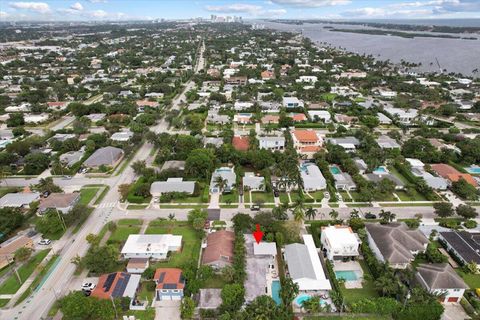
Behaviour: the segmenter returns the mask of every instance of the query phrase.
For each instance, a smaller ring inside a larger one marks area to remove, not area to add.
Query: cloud
[[[94,3],[105,3],[108,1],[106,0],[88,0],[89,2]]]
[[[9,3],[9,6],[15,9],[21,9],[33,11],[39,13],[46,13],[50,12],[50,8],[48,4],[43,2],[13,2]]]
[[[105,18],[109,15],[106,11],[102,10],[96,10],[88,13],[88,15],[92,18],[96,18],[101,19]]]
[[[249,4],[236,3],[234,4],[223,5],[217,6],[209,5],[205,7],[206,10],[211,12],[228,13],[247,13],[253,15],[262,10],[261,6]]]
[[[346,5],[351,3],[353,1],[349,0],[271,0],[269,1],[275,4],[292,6],[301,7],[311,8],[318,7],[334,6],[341,5]]]
[[[83,11],[84,8],[83,7],[79,2],[76,2],[76,3],[70,6],[70,9],[78,11]]]
[[[396,10],[389,8],[383,8],[366,7],[362,8],[345,11],[340,14],[345,17],[360,18],[370,18],[393,17],[398,17],[427,16],[433,14],[433,10],[428,8],[422,9],[408,9]]]
[[[6,19],[7,18],[10,16],[7,12],[1,11],[0,12],[0,18]]]

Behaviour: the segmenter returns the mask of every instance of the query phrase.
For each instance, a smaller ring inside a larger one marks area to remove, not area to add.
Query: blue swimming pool
[[[341,172],[339,168],[335,166],[331,166],[330,168],[330,172],[333,174],[340,174]]]
[[[296,304],[296,305],[301,307],[305,301],[307,301],[312,298],[312,296],[308,294],[301,294],[294,300]],[[321,299],[320,300],[319,304],[323,306],[327,303],[325,300]]]
[[[278,306],[279,305],[281,304],[280,291],[281,287],[280,285],[280,281],[276,280],[275,279],[272,283],[271,290],[272,288],[272,297]]]
[[[467,172],[471,173],[472,174],[480,174],[480,167],[474,166],[466,168],[465,168]]]
[[[343,279],[346,281],[352,281],[359,280],[355,271],[335,271],[336,278],[339,279]]]
[[[378,167],[372,172],[377,173],[387,173],[388,171],[385,167],[381,166],[379,167]]]

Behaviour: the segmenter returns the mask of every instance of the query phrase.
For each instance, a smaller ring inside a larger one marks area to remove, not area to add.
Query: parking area
[[[271,261],[271,258],[266,256],[254,256],[254,250],[253,245],[255,240],[251,234],[245,234],[246,258],[246,272],[247,276],[244,284],[246,292],[245,298],[247,302],[254,300],[256,297],[267,294],[267,275],[268,267]]]
[[[181,319],[180,312],[180,308],[181,302],[180,300],[174,301],[176,300],[172,300],[168,301],[167,300],[163,301],[156,301],[155,304],[156,311],[155,320],[162,320],[166,319],[173,320],[179,320]]]

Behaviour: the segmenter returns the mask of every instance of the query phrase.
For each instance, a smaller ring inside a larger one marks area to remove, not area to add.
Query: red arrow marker
[[[258,224],[256,224],[256,231],[253,232],[253,235],[258,245],[260,243],[262,239],[264,234],[260,229],[260,225]]]

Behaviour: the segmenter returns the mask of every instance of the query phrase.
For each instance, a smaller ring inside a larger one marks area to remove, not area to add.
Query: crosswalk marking
[[[114,208],[117,204],[117,202],[109,202],[107,203],[102,203],[97,206],[97,208]]]

